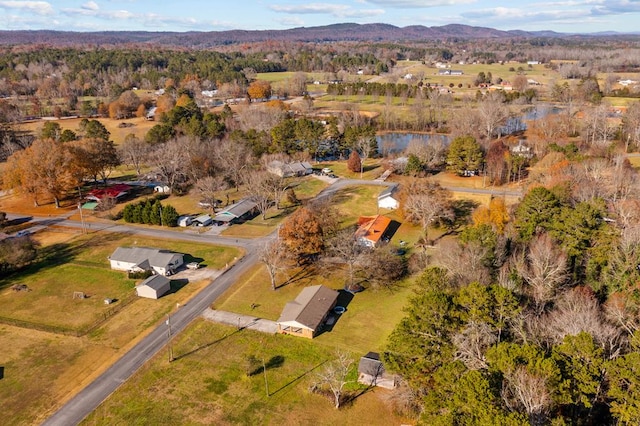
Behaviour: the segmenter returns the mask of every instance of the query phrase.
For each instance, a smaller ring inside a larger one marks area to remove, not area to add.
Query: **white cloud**
[[[543,22],[545,25],[585,23],[591,16],[589,10],[573,8],[569,9],[542,10],[529,8],[525,9],[501,7],[495,8],[491,8],[465,12],[461,13],[462,17],[471,21],[470,24],[480,24],[486,26],[494,25],[504,27],[504,23],[508,22],[512,28],[523,26],[531,26],[530,24]]]
[[[477,1],[475,0],[366,0],[367,2],[389,8],[428,8],[444,6],[451,6],[474,3]]]
[[[297,17],[285,17],[281,19],[275,21],[282,25],[288,27],[300,27],[304,26],[305,22],[301,19]]]
[[[333,16],[337,18],[357,18],[377,16],[384,14],[384,10],[380,9],[355,9],[350,6],[333,4],[311,3],[312,4],[300,5],[273,5],[268,7],[272,10],[279,13],[296,14],[325,14]]]
[[[13,1],[0,1],[0,8],[6,9],[19,10],[27,10],[35,13],[39,15],[51,15],[55,13],[53,7],[48,2],[42,1]]]
[[[92,1],[89,1],[81,6],[82,9],[88,10],[95,11],[99,10],[99,6],[96,2]]]

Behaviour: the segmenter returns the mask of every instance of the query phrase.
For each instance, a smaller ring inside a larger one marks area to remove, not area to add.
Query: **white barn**
[[[135,287],[138,296],[153,299],[157,299],[165,294],[170,291],[170,280],[164,276],[158,275],[154,275],[149,277]]]

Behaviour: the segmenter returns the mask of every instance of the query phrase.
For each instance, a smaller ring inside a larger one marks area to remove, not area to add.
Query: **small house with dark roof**
[[[318,285],[304,288],[294,301],[288,302],[285,306],[280,317],[277,322],[278,333],[288,334],[312,339],[320,330],[321,325],[325,322],[332,309],[335,307],[338,297],[338,292],[321,285]]]
[[[267,171],[278,176],[283,177],[303,176],[311,174],[313,171],[311,164],[307,162],[297,162],[285,163],[277,160],[270,162],[267,167]]]
[[[213,220],[217,222],[230,223],[248,218],[255,211],[257,204],[251,197],[247,197],[229,206],[217,213]]]
[[[381,361],[378,353],[374,352],[370,352],[361,358],[358,367],[358,382],[370,386],[377,386],[389,389],[395,388],[396,384],[395,377],[387,373]]]
[[[384,239],[388,229],[391,223],[391,219],[380,215],[374,216],[361,216],[358,220],[358,228],[355,233],[355,237],[360,244],[372,248],[377,247]]]
[[[184,263],[184,254],[152,248],[142,247],[118,247],[109,258],[111,269],[132,272],[150,271],[159,275],[170,275],[179,267]]]
[[[160,275],[152,275],[136,286],[135,289],[138,296],[141,297],[153,299],[157,299],[165,294],[170,291],[170,280],[164,276]]]

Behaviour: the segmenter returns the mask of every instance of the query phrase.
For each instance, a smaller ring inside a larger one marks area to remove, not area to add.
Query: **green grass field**
[[[111,234],[94,233],[86,235],[80,235],[67,241],[43,247],[38,260],[22,271],[0,279],[0,317],[42,325],[55,329],[80,332],[98,321],[103,320],[114,307],[103,303],[104,298],[113,298],[123,301],[133,297],[136,281],[127,278],[126,273],[111,270],[107,257],[119,246],[145,246],[167,249],[187,254],[185,258],[187,262],[195,259],[214,269],[220,269],[240,254],[237,249]],[[13,291],[10,287],[17,284],[25,284],[30,291]],[[83,292],[87,297],[83,299],[73,299],[74,292]]]
[[[253,425],[289,425],[312,424],[316,425],[351,424],[402,424],[404,419],[395,416],[390,408],[381,399],[387,391],[377,389],[366,392],[352,385],[347,387],[361,395],[339,410],[333,408],[331,401],[308,390],[317,373],[333,356],[334,351],[322,344],[289,336],[262,334],[248,330],[238,331],[234,328],[209,323],[204,320],[198,320],[173,341],[173,351],[178,360],[169,363],[165,352],[159,354],[113,394],[93,413],[80,424],[87,425],[130,424]],[[265,388],[265,375],[260,373],[248,377],[245,359],[252,355],[265,362],[269,397]],[[356,363],[360,353],[352,353]]]

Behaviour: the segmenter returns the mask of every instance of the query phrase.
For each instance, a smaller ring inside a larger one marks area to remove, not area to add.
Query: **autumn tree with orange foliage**
[[[174,99],[171,95],[167,94],[162,94],[164,95],[159,96],[156,102],[156,109],[155,116],[156,114],[156,119],[160,120],[164,114],[173,108],[176,103]]]
[[[510,220],[506,205],[503,198],[492,198],[488,206],[480,206],[472,213],[472,219],[475,226],[486,224],[490,225],[494,231],[498,234],[504,233],[505,226]]]
[[[324,247],[323,232],[320,223],[312,212],[307,207],[301,207],[289,217],[289,219],[280,227],[279,236],[293,257],[297,259],[298,263],[303,263],[311,259],[320,254]]]
[[[72,173],[72,157],[65,145],[52,139],[36,139],[31,146],[22,151],[17,152],[9,157],[3,177],[3,188],[8,189],[14,189],[25,194],[38,206],[42,197],[52,199],[57,207],[60,207],[60,202],[67,192],[76,186],[76,182]]]
[[[262,80],[258,80],[251,83],[248,88],[247,91],[248,96],[252,99],[267,99],[271,97],[271,84],[267,81]]]

